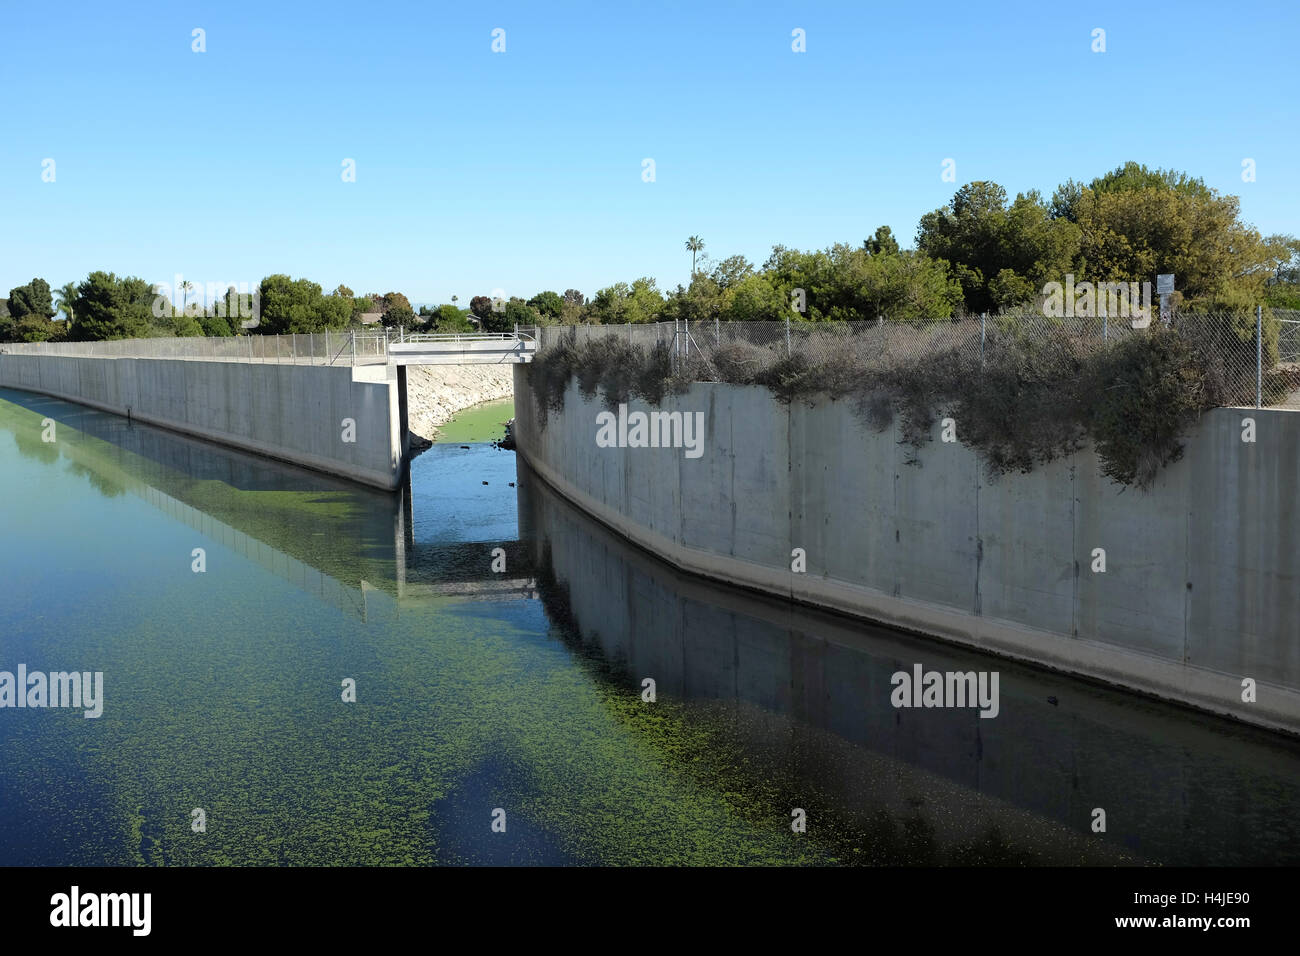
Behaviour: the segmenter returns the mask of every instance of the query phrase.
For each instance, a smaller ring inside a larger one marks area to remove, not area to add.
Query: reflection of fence
[[[977,370],[991,353],[1031,355],[1040,370],[1045,364],[1062,377],[1078,375],[1080,358],[1111,348],[1144,331],[1133,328],[1128,318],[1086,317],[1048,318],[1039,313],[1018,313],[916,322],[886,320],[839,322],[772,321],[724,322],[715,319],[618,325],[549,326],[539,330],[540,353],[566,340],[578,345],[606,336],[644,347],[668,347],[675,363],[695,357],[701,360],[691,371],[706,381],[720,356],[733,368],[738,361],[768,367],[783,359],[803,359],[810,365],[852,364],[859,369],[876,369],[895,363],[945,359],[951,367]],[[1271,317],[1221,313],[1185,313],[1175,316],[1172,327],[1207,359],[1218,393],[1228,404],[1300,408],[1300,370],[1292,370],[1287,363],[1300,363],[1300,313],[1275,311]]]

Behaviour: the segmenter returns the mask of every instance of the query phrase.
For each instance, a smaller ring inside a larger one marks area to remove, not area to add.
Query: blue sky
[[[1243,218],[1263,231],[1300,234],[1300,5],[1291,0],[1231,6],[1211,3],[657,3],[68,3],[55,6],[8,2],[1,8],[0,293],[40,275],[56,286],[100,268],[169,284],[178,272],[196,283],[254,281],[276,271],[365,292],[403,291],[416,303],[574,287],[584,291],[650,274],[667,290],[689,277],[685,237],[698,233],[716,259],[740,252],[760,264],[775,243],[804,248],[859,241],[886,223],[910,246],[918,219],[969,180],[993,179],[1014,193],[1098,175],[1129,159],[1186,171],[1241,199]],[[206,53],[191,52],[193,28],[206,30]],[[1092,53],[1092,30],[1106,30],[1106,53]],[[791,52],[793,29],[805,30],[807,53]],[[506,52],[491,52],[493,28],[505,29]],[[1243,158],[1256,160],[1256,182],[1241,181]],[[955,160],[956,184],[940,179],[945,158]],[[356,182],[342,182],[342,162],[356,162]],[[644,158],[655,160],[655,182],[641,179]],[[46,158],[55,160],[55,182],[41,181]]]

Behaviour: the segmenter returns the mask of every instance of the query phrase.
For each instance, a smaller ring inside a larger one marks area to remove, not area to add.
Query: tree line
[[[93,340],[133,337],[305,333],[361,327],[363,315],[378,314],[383,325],[418,331],[508,331],[517,325],[651,322],[677,319],[737,321],[799,319],[808,321],[937,319],[1041,304],[1044,286],[1073,274],[1077,282],[1151,282],[1158,273],[1176,274],[1176,307],[1247,313],[1257,305],[1300,310],[1300,239],[1282,235],[1264,236],[1241,220],[1238,197],[1220,194],[1189,174],[1130,162],[1085,184],[1068,181],[1046,198],[1035,189],[1009,199],[1000,185],[982,180],[963,185],[946,205],[921,217],[912,248],[903,248],[886,225],[859,244],[837,243],[821,250],[802,251],[777,245],[761,267],[736,254],[714,262],[697,235],[685,241],[692,258],[690,281],[664,292],[650,276],[613,284],[588,297],[578,290],[542,291],[530,298],[474,296],[466,309],[453,302],[414,310],[403,293],[356,295],[343,284],[328,293],[308,279],[279,274],[262,279],[256,291],[256,325],[249,322],[252,290],[231,289],[213,302],[188,301],[188,288],[160,310],[158,288],[142,279],[100,271],[54,290],[41,278],[12,289],[0,303],[0,341]]]

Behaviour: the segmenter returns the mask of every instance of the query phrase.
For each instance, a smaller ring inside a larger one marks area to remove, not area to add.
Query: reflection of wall
[[[15,392],[0,393],[6,414],[0,416],[0,428],[11,428],[22,454],[63,455],[102,489],[129,490],[162,511],[335,607],[362,616],[374,609],[377,589],[396,596],[400,591],[406,563],[407,497],[378,492],[341,480],[57,400]],[[42,419],[48,416],[58,422],[58,442],[47,444],[24,437],[39,435]]]
[[[908,466],[897,426],[878,434],[860,425],[845,402],[781,405],[763,388],[697,384],[685,395],[666,398],[664,407],[706,415],[704,456],[688,460],[679,449],[602,449],[595,444],[598,403],[585,400],[571,383],[564,409],[539,428],[526,366],[515,369],[518,450],[541,475],[591,515],[687,570],[1122,685],[1254,722],[1300,733],[1300,555],[1295,529],[1300,515],[1300,417],[1286,411],[1215,409],[1190,434],[1184,459],[1163,470],[1152,491],[1122,490],[1101,478],[1092,451],[989,485],[972,450],[936,439]],[[1241,443],[1241,417],[1249,413],[1257,422],[1258,443]],[[790,573],[791,549],[807,550],[808,573]],[[1259,681],[1258,702],[1241,702],[1241,678]],[[1107,573],[1091,572],[1093,548],[1107,549]]]
[[[151,359],[103,358],[0,354],[0,385],[55,396],[173,429],[390,490],[400,487],[404,434],[396,369],[386,366],[336,367]],[[356,443],[342,441],[342,421],[349,418],[356,422]]]
[[[366,617],[367,598],[362,586],[349,585],[199,510],[146,485],[134,485],[131,490],[158,510],[175,520],[183,523],[316,598],[323,603],[360,618]]]
[[[882,808],[895,817],[917,811],[948,843],[975,840],[993,825],[1042,838],[1041,851],[1080,853],[1066,862],[1098,861],[1091,853],[1122,846],[1144,859],[1180,864],[1293,863],[1300,855],[1300,823],[1288,803],[1300,788],[1300,755],[1269,734],[1239,728],[1164,705],[1139,705],[1126,694],[1025,668],[970,651],[727,588],[675,571],[584,516],[520,466],[521,534],[554,582],[543,593],[559,588],[579,635],[624,673],[632,694],[645,676],[655,678],[660,694],[695,701],[736,701],[748,707],[751,750],[781,748],[817,782],[839,793],[838,805],[863,818]],[[939,671],[999,670],[1001,709],[996,719],[981,719],[973,709],[897,710],[890,705],[891,675],[917,662]],[[1108,834],[1085,847],[1068,844],[1049,823],[1092,838],[1089,826],[1093,807],[1108,808]]]

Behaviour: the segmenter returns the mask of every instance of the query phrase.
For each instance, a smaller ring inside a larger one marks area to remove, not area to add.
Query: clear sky
[[[990,178],[1014,193],[1097,176],[1129,159],[1186,171],[1241,199],[1244,219],[1266,233],[1300,233],[1300,2],[1032,2],[634,3],[148,2],[2,3],[0,7],[0,294],[38,275],[56,286],[99,268],[169,284],[177,272],[198,283],[255,281],[277,271],[363,292],[402,291],[416,304],[503,290],[508,295],[596,288],[650,274],[665,290],[689,278],[688,235],[699,234],[714,258],[740,253],[761,264],[775,243],[804,248],[859,242],[884,223],[910,246],[919,216],[945,203],[962,182]],[[206,53],[192,52],[194,28],[205,30]],[[792,52],[794,29],[806,31],[806,53]],[[1094,28],[1105,29],[1106,52],[1092,52]],[[492,52],[493,29],[505,30],[505,53]],[[344,159],[355,160],[356,182],[342,181]],[[1246,157],[1256,163],[1256,182],[1241,180]],[[940,178],[947,158],[955,161],[956,183]],[[646,158],[655,162],[655,182],[642,181]],[[46,159],[54,159],[54,182],[41,180]]]

